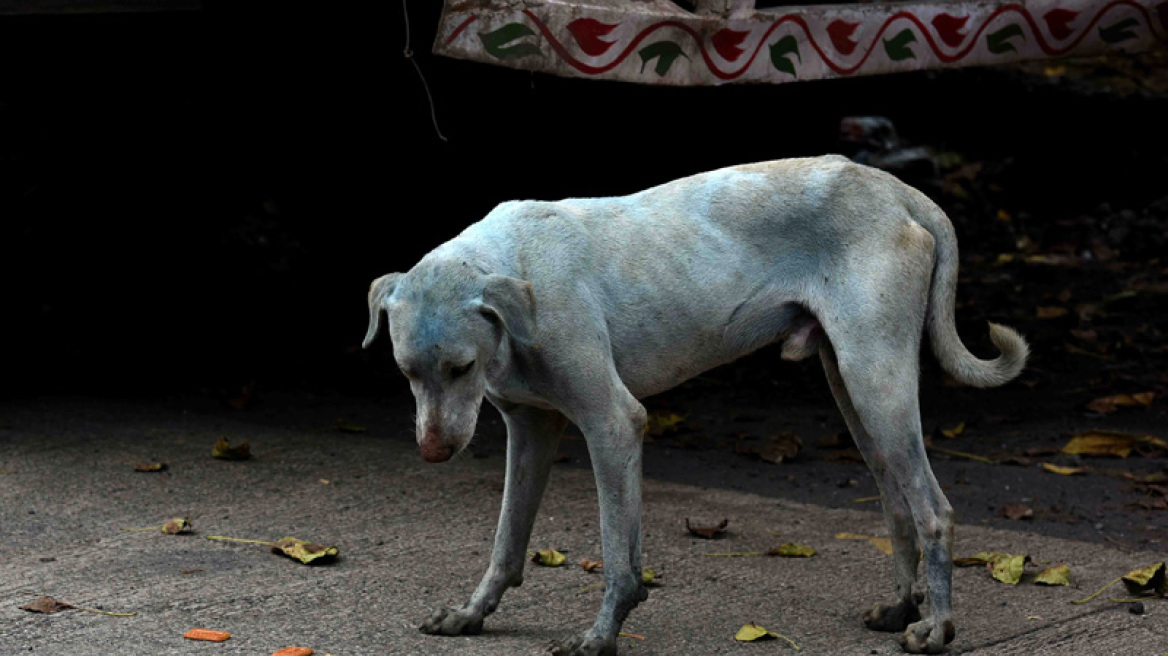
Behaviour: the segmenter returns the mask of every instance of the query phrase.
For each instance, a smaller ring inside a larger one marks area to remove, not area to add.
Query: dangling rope
[[[447,142],[447,138],[443,135],[438,125],[434,102],[426,79],[418,63],[410,46],[410,24],[407,4],[407,0],[403,0],[403,13],[405,21],[405,46],[403,52],[404,57],[413,65],[423,85],[430,107],[432,121],[436,134],[442,141]]]

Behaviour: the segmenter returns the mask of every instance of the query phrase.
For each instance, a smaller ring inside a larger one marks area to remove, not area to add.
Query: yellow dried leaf
[[[1054,306],[1038,306],[1036,309],[1036,317],[1040,319],[1050,319],[1059,318],[1065,316],[1068,312],[1067,308]]]
[[[672,413],[662,413],[654,412],[649,415],[646,430],[646,434],[653,436],[659,436],[669,432],[675,432],[679,430],[681,426],[685,421],[685,417]]]
[[[949,438],[954,438],[960,436],[964,431],[966,426],[964,422],[962,422],[950,429],[942,429],[941,432],[944,437]]]
[[[1082,474],[1086,472],[1086,469],[1081,467],[1067,467],[1044,462],[1040,464],[1044,470],[1051,473],[1062,475],[1071,475]]]
[[[866,540],[873,546],[880,551],[890,556],[893,552],[891,540],[887,538],[862,535],[848,532],[841,532],[833,536],[837,539],[860,540]]]
[[[1161,595],[1168,595],[1168,577],[1166,577],[1164,561],[1146,567],[1134,570],[1126,574],[1122,578],[1124,585],[1132,595],[1148,594],[1154,592]]]
[[[1055,586],[1053,585],[1069,586],[1069,566],[1064,564],[1060,564],[1040,571],[1036,576],[1034,582],[1035,584],[1048,585]]]
[[[1140,441],[1132,436],[1116,434],[1096,433],[1092,432],[1074,437],[1062,448],[1061,452],[1070,455],[1114,456],[1122,458],[1126,458]]]
[[[1020,581],[1025,569],[1025,565],[1029,560],[1029,556],[1025,555],[1006,555],[1005,557],[997,559],[990,565],[993,578],[1007,584],[1015,585]]]
[[[778,638],[778,634],[772,632],[752,622],[741,627],[735,635],[735,641],[750,642],[762,639],[774,639]]]
[[[535,553],[532,558],[532,562],[543,566],[552,567],[557,567],[563,565],[566,560],[566,555],[552,549],[546,549]]]
[[[317,561],[325,562],[334,558],[339,555],[339,550],[335,547],[312,543],[292,537],[285,537],[275,542],[271,549],[273,553],[282,554],[295,559],[304,564],[309,564]]]
[[[808,558],[815,555],[816,551],[815,549],[805,545],[801,545],[793,543],[784,543],[767,551],[767,555],[786,557]]]
[[[653,584],[657,578],[657,574],[654,569],[648,568],[642,569],[642,581],[644,585]]]
[[[168,468],[166,463],[156,462],[158,463],[142,463],[134,465],[133,470],[139,472],[158,472],[163,471]]]

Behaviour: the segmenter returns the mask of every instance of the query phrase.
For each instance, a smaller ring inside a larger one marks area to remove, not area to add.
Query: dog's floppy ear
[[[482,312],[499,320],[510,335],[519,342],[534,343],[537,329],[536,312],[536,300],[531,284],[523,280],[496,274],[487,275],[482,297],[483,301]]]
[[[404,274],[398,273],[391,273],[373,280],[368,293],[369,325],[362,347],[367,349],[377,335],[380,328],[381,313],[385,308],[385,301],[393,292],[399,279]]]

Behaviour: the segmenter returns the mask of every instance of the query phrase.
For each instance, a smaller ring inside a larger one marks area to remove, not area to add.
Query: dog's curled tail
[[[993,359],[984,360],[977,357],[968,350],[957,334],[954,316],[958,270],[958,248],[952,224],[939,207],[918,191],[915,201],[918,211],[913,213],[918,223],[933,235],[935,244],[935,257],[927,318],[929,335],[933,351],[944,370],[960,382],[976,387],[992,387],[1002,385],[1017,377],[1024,367],[1029,354],[1029,348],[1025,339],[1012,328],[989,322],[990,339],[1001,355]]]

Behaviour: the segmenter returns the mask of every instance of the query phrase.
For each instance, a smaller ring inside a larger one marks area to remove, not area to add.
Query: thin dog
[[[864,613],[868,628],[903,633],[901,643],[908,653],[938,653],[955,637],[951,606],[952,510],[929,466],[922,437],[918,400],[919,352],[924,329],[944,370],[967,385],[998,386],[1018,376],[1029,354],[1025,340],[1012,329],[990,323],[990,338],[1001,354],[993,360],[977,359],[962,343],[953,324],[958,255],[953,227],[942,211],[924,195],[887,174],[834,155],[737,166],[688,177],[624,197],[507,202],[428,254],[407,273],[382,276],[370,285],[367,345],[376,337],[385,311],[395,358],[417,401],[416,435],[423,459],[442,463],[468,445],[484,396],[502,413],[508,432],[506,483],[495,543],[487,572],[465,606],[437,611],[419,627],[428,634],[477,634],[507,588],[521,584],[529,537],[562,429],[571,420],[586,438],[598,489],[606,589],[595,625],[552,649],[561,656],[615,655],[617,634],[630,611],[648,596],[641,579],[641,460],[646,411],[638,400],[780,340],[784,360],[819,355],[837,404],[879,486],[894,550],[895,598]],[[930,614],[922,619],[923,594],[913,592],[922,553]]]

